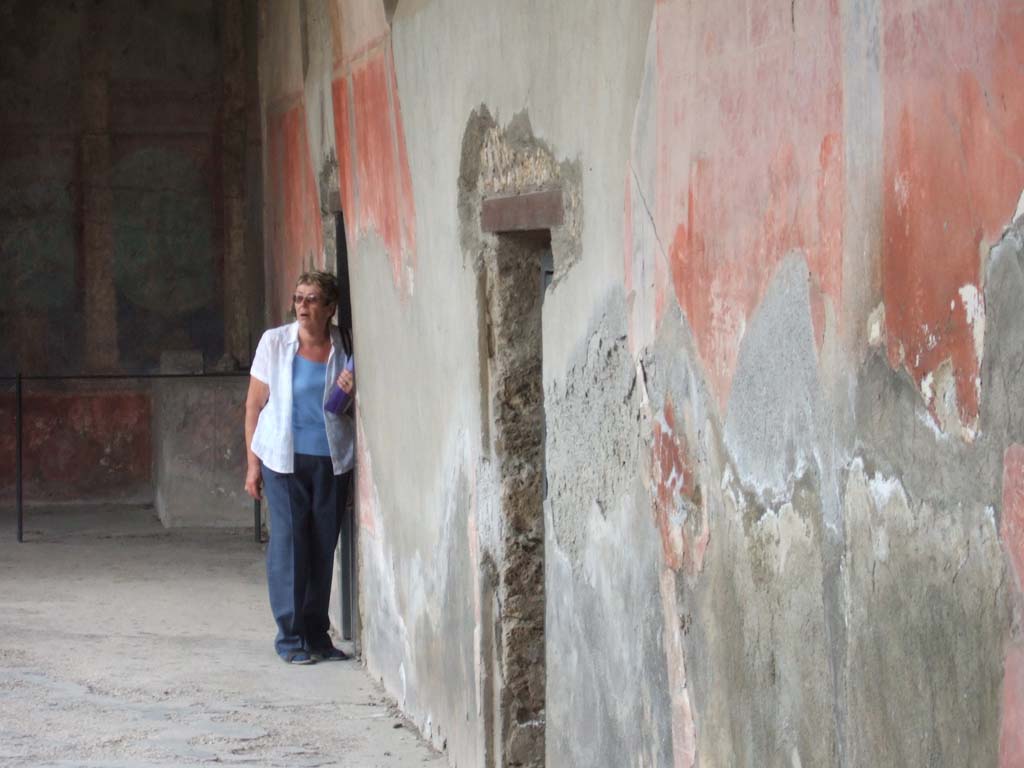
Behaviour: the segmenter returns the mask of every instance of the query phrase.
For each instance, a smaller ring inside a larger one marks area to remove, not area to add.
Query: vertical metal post
[[[352,618],[353,575],[352,522],[352,509],[349,503],[350,495],[352,471],[349,471],[342,495],[342,510],[340,551],[341,559],[341,605],[342,635],[345,640],[352,640],[353,635]]]
[[[17,539],[19,543],[23,542],[23,473],[22,460],[23,452],[22,405],[22,379],[20,371],[16,375],[15,401],[16,421],[16,496],[17,518]]]
[[[261,511],[261,502],[258,498],[254,500],[253,510],[254,508],[254,540],[257,544],[262,542],[261,529],[262,518]]]

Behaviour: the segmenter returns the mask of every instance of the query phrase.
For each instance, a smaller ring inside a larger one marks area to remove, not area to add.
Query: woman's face
[[[300,327],[314,333],[319,333],[326,329],[335,311],[335,304],[325,304],[324,294],[318,286],[305,284],[300,284],[295,288],[293,297],[295,314]]]

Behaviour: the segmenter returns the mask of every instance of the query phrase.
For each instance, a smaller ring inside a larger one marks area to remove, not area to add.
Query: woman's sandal
[[[284,662],[289,664],[304,665],[308,665],[316,663],[316,660],[309,653],[304,650],[294,650],[288,652],[281,657]]]

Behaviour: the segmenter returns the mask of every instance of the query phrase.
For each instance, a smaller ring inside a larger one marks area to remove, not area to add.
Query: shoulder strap
[[[353,344],[351,332],[350,328],[339,328],[340,332],[343,348],[347,356],[352,356],[353,352]]]

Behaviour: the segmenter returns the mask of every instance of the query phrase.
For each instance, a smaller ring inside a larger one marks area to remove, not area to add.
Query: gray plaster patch
[[[940,503],[950,499],[967,499],[990,505],[998,504],[1001,451],[996,446],[994,431],[983,431],[972,446],[943,435],[934,424],[914,383],[904,370],[892,371],[883,352],[875,350],[868,357],[860,371],[856,393],[857,440],[868,471],[878,470],[889,476],[898,476],[912,498]],[[983,412],[993,406],[983,404]],[[991,420],[991,415],[983,418],[983,423]]]
[[[643,489],[637,486],[622,497],[608,499],[604,514],[591,514],[585,543],[575,554],[576,562],[549,536],[547,550],[548,725],[547,764],[553,766],[672,766],[671,709],[663,636],[664,627],[658,578],[661,549],[649,508],[635,506],[635,499],[644,499]]]
[[[899,477],[910,498],[942,506],[952,498],[1001,509],[1002,454],[1009,443],[1024,441],[1024,411],[1019,406],[1024,393],[1024,225],[1012,225],[989,254],[985,279],[986,329],[981,373],[980,428],[974,444],[948,438],[937,429],[913,382],[903,371],[893,372],[881,351],[871,353],[860,371],[856,395],[857,437],[867,470]]]
[[[992,508],[949,500],[939,504],[911,500],[898,478],[866,472],[859,459],[851,466],[845,491],[848,550],[844,571],[849,599],[849,642],[847,684],[849,703],[849,738],[846,750],[850,765],[997,765],[999,738],[999,707],[1004,643],[1009,631],[1003,560]]]
[[[794,483],[791,501],[751,518],[751,501],[736,488],[709,489],[711,536],[703,573],[691,587],[679,580],[680,602],[689,612],[684,633],[688,679],[695,707],[698,741],[697,752],[716,764],[754,768],[785,765],[796,764],[819,766],[836,764],[837,732],[831,713],[835,689],[830,667],[832,643],[823,608],[825,600],[820,499],[814,476],[805,476]]]
[[[725,440],[741,480],[769,502],[786,498],[794,478],[815,461],[812,448],[819,439],[819,425],[823,412],[808,288],[809,272],[803,257],[792,255],[782,261],[767,289],[761,304],[750,320],[740,348],[728,404],[725,426]]]
[[[1001,240],[991,251],[986,269],[985,286],[986,329],[982,373],[983,386],[981,420],[982,438],[989,437],[1001,459],[1001,451],[1009,442],[1024,442],[1024,410],[1020,406],[1024,393],[1024,219],[1018,219],[1017,223],[1008,229]]]
[[[545,393],[545,411],[547,435],[546,455],[549,501],[554,542],[575,567],[580,561],[590,519],[595,515],[605,515],[632,484],[636,472],[639,452],[638,395],[635,385],[635,372],[624,335],[625,311],[620,292],[605,303],[604,312],[596,319],[572,360],[563,381],[557,382]]]

